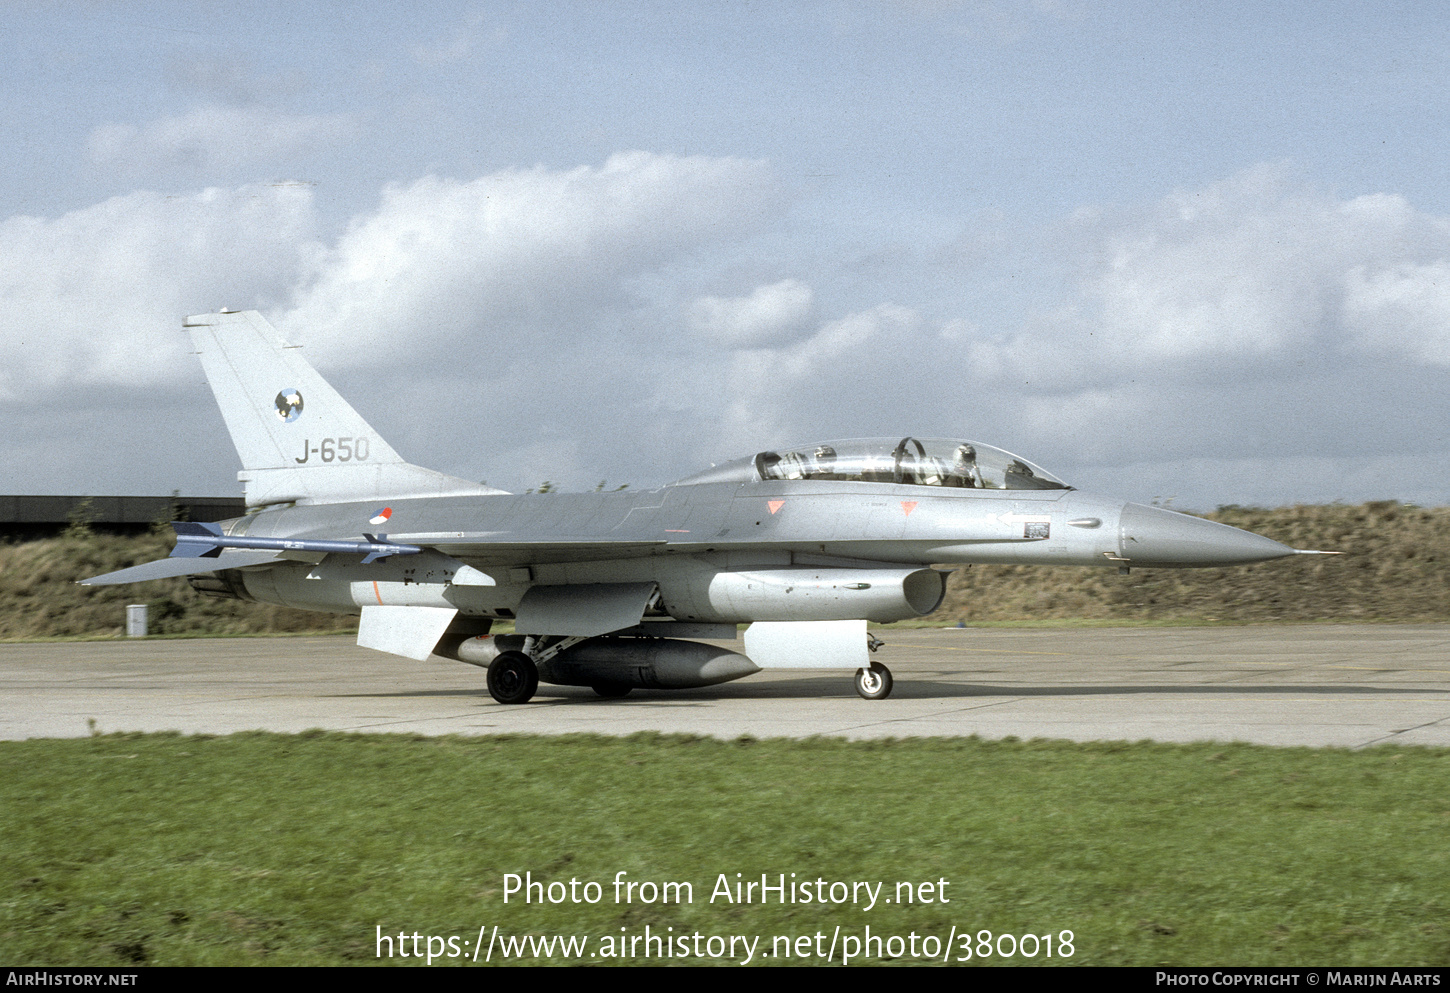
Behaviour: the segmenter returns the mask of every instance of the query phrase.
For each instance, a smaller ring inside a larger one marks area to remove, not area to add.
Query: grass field
[[[135,735],[0,743],[0,960],[10,964],[361,964],[377,962],[378,932],[393,936],[394,964],[419,964],[397,950],[438,935],[436,965],[468,961],[482,926],[497,964],[506,938],[560,934],[584,938],[584,963],[643,963],[642,935],[701,936],[704,961],[741,961],[747,944],[725,953],[725,936],[756,937],[755,964],[806,963],[796,939],[835,959],[870,926],[882,958],[925,963],[908,949],[960,958],[964,931],[976,964],[1440,964],[1450,961],[1450,860],[1444,859],[1450,752],[1386,747],[1360,752],[1230,746],[931,740],[865,742],[717,740],[660,736],[458,739],[256,733],[226,737]],[[722,873],[731,885],[738,879],[821,883],[827,904],[709,901]],[[599,898],[596,903],[503,902],[509,872]],[[692,884],[692,902],[615,902],[614,879]],[[876,906],[829,902],[831,882],[880,884]],[[555,953],[522,956],[527,963],[580,961]],[[993,932],[994,956],[981,958],[981,930]],[[1001,955],[1026,935],[1039,936],[1008,960]],[[919,903],[893,902],[906,882]],[[1063,958],[1062,931],[1071,931],[1072,958]]]

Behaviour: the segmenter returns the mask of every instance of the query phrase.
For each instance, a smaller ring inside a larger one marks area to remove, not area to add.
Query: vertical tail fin
[[[246,311],[191,316],[185,322],[242,463],[246,500],[249,508],[288,503],[332,503],[358,500],[496,493],[500,491],[408,464],[363,419],[257,311]]]

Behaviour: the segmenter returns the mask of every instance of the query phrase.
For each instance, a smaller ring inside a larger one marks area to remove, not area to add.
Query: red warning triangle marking
[[[918,505],[918,501],[902,501],[901,505],[906,516],[909,516]]]
[[[769,510],[772,515],[776,514],[785,504],[785,500],[770,500],[768,503]]]

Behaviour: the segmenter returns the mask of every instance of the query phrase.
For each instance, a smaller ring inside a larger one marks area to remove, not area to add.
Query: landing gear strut
[[[859,695],[866,699],[883,699],[889,696],[893,687],[893,680],[889,669],[878,662],[872,662],[868,668],[858,669],[855,678],[855,686]]]
[[[487,686],[492,697],[500,704],[522,704],[528,702],[537,690],[539,678],[537,666],[528,655],[520,651],[505,651],[496,656],[487,668]]]

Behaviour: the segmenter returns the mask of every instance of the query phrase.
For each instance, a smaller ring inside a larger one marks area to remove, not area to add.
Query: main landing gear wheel
[[[869,668],[858,669],[855,678],[855,686],[859,695],[866,699],[883,699],[889,696],[893,687],[893,680],[889,669],[879,663],[873,662]]]
[[[492,697],[500,704],[523,704],[531,699],[538,687],[538,670],[532,659],[525,653],[518,651],[505,651],[496,656],[487,668],[487,686]]]
[[[595,683],[591,687],[595,694],[604,699],[617,699],[625,696],[633,689],[629,684],[619,683]]]

